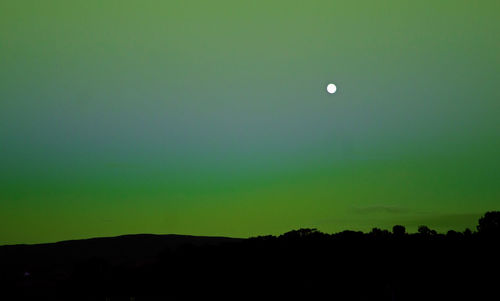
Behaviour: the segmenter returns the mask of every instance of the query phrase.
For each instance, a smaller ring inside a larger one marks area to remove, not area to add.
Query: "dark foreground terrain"
[[[53,244],[0,246],[0,284],[2,300],[156,300],[201,299],[258,299],[357,300],[500,300],[500,212],[488,212],[480,221],[476,232],[469,231],[440,234],[426,227],[419,227],[419,233],[407,234],[403,226],[395,226],[392,232],[376,229],[367,234],[350,231],[329,235],[310,229],[302,229],[289,232],[278,237],[272,236],[243,239],[170,235],[135,235],[62,242]]]

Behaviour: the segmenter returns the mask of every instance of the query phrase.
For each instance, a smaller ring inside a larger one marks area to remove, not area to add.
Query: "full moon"
[[[327,92],[331,94],[334,94],[336,92],[337,88],[335,84],[331,83],[327,85]]]

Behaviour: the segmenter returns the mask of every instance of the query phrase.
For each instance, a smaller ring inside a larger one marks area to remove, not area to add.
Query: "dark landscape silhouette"
[[[487,212],[478,222],[477,229],[460,232],[452,231],[442,234],[422,225],[416,233],[408,234],[404,226],[395,225],[391,231],[375,228],[368,233],[347,230],[336,234],[326,234],[314,229],[302,229],[290,231],[279,236],[262,236],[246,239],[173,235],[128,235],[116,237],[69,241],[47,244],[0,246],[0,281],[2,296],[10,296],[7,300],[171,300],[196,298],[237,299],[260,299],[347,300],[499,300],[500,282],[500,212]]]

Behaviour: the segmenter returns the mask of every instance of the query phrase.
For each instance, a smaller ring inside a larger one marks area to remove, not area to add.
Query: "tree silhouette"
[[[450,230],[446,233],[446,237],[452,239],[456,239],[460,238],[462,234],[454,230]]]
[[[373,238],[377,240],[384,239],[385,239],[391,236],[391,233],[387,230],[384,229],[384,230],[374,227],[376,228],[372,228],[371,232],[368,234]]]
[[[311,228],[301,228],[301,229],[289,231],[280,236],[286,239],[297,239],[309,237],[314,237],[318,235],[319,235],[323,234],[320,232],[315,228],[309,229]]]
[[[418,227],[418,232],[420,235],[427,236],[436,235],[437,233],[436,231],[431,229],[428,227],[424,225],[422,225]]]
[[[478,232],[483,235],[489,235],[487,236],[494,235],[500,235],[500,211],[492,211],[490,212],[486,212],[484,216],[479,219],[479,224],[477,227]]]
[[[400,237],[400,236],[404,236],[406,233],[406,228],[404,226],[400,225],[394,225],[392,229],[394,235]]]
[[[464,235],[468,237],[472,236],[473,233],[471,229],[470,228],[466,228],[463,233],[464,233]]]

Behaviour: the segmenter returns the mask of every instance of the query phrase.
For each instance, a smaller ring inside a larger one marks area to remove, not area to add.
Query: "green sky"
[[[354,229],[388,228],[397,223],[405,225],[412,231],[422,223],[441,231],[474,227],[479,216],[487,210],[500,210],[500,1],[399,1],[197,1],[32,1],[4,0],[0,2],[0,243],[30,243],[134,233],[168,233],[243,237],[281,233],[302,227],[314,227],[326,232]],[[339,91],[332,96],[325,92],[328,82],[336,83]]]

